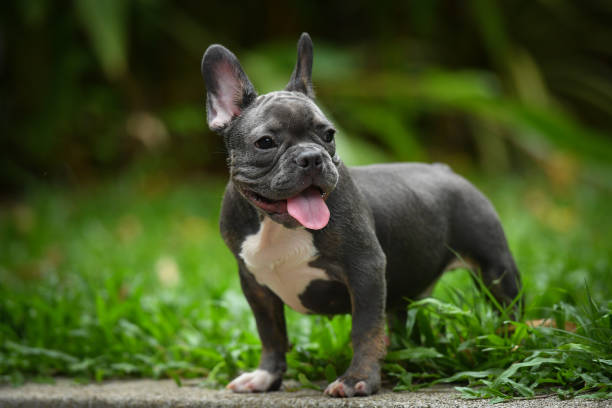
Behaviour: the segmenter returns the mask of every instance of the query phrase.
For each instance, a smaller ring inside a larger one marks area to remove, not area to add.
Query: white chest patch
[[[317,279],[330,280],[327,275],[322,269],[310,267],[309,263],[317,258],[318,254],[313,242],[312,234],[302,228],[294,229],[288,229],[265,216],[258,232],[247,237],[242,245],[240,255],[249,270],[255,277],[258,283],[266,286],[282,299],[284,303],[299,312],[304,313],[309,312],[302,304],[299,298],[311,281]]]

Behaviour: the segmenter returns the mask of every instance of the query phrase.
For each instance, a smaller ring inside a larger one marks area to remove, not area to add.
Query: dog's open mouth
[[[311,186],[294,196],[283,200],[271,200],[251,190],[243,189],[244,194],[254,205],[271,214],[283,214],[287,213],[305,227],[311,229],[318,230],[323,228],[329,223],[330,213],[325,201],[328,195],[319,188],[314,186]]]

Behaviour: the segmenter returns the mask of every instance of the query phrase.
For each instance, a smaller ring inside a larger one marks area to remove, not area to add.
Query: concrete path
[[[292,408],[353,407],[386,407],[390,408],[407,407],[423,408],[472,407],[492,407],[487,400],[466,400],[459,398],[459,394],[451,387],[436,387],[415,392],[392,393],[388,389],[374,396],[349,399],[334,399],[323,396],[321,392],[301,389],[293,392],[286,391],[261,394],[235,394],[226,390],[212,390],[199,387],[195,381],[188,382],[179,387],[172,380],[132,380],[107,382],[100,384],[79,385],[69,380],[59,380],[54,384],[28,384],[21,387],[0,386],[0,407],[36,407],[47,408],[64,407],[77,408],[128,407],[166,408],[173,407],[189,408],[194,407],[238,407],[257,408],[288,407]],[[563,402],[554,396],[531,400],[523,400],[497,405],[501,407],[612,407],[612,401],[591,401],[576,399]]]

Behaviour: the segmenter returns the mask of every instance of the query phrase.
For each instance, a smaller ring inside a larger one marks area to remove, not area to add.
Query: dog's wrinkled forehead
[[[253,106],[249,113],[250,116],[259,120],[264,120],[269,127],[297,132],[305,130],[311,127],[323,124],[329,124],[329,122],[319,108],[310,98],[299,92],[277,91],[257,97]]]

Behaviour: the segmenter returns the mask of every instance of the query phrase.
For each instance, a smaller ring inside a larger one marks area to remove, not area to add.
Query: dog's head
[[[336,153],[334,137],[335,129],[315,103],[311,80],[312,64],[312,42],[308,34],[304,33],[299,40],[296,66],[285,90],[258,96],[235,55],[222,45],[211,45],[205,53],[202,62],[202,73],[207,89],[207,117],[209,128],[223,136],[227,151],[231,178],[236,188],[251,204],[274,220],[288,227],[304,226],[311,229],[320,229],[327,225],[330,215],[325,200],[336,186],[340,161]]]

